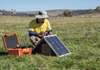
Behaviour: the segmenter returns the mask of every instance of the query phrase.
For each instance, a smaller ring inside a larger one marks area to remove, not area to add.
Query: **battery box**
[[[25,48],[27,47],[22,48],[18,48],[18,46],[20,46],[17,35],[16,33],[12,35],[4,34],[2,38],[3,38],[3,41],[5,49],[7,50],[9,55],[16,55],[14,56],[19,55],[17,56],[26,55],[31,55],[32,51],[32,48]]]

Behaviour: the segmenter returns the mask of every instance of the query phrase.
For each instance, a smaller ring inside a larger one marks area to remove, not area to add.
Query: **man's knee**
[[[31,36],[30,38],[30,42],[34,45],[36,45],[40,40],[41,39],[36,36]]]

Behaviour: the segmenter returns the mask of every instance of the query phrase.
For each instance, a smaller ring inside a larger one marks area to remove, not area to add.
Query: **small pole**
[[[57,36],[57,32],[56,30],[56,34]]]

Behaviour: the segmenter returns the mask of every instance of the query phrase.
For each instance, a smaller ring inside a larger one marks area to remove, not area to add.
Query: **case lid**
[[[12,49],[17,47],[17,45],[19,45],[17,34],[16,33],[12,35],[4,34],[3,36],[3,40],[6,51],[7,50],[11,48],[12,48]]]

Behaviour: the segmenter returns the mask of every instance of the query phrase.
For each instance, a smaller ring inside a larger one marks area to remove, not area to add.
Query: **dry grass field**
[[[17,33],[19,41],[19,43],[30,47],[34,47],[30,42],[29,40],[28,29],[29,22],[33,19],[35,19],[36,18],[28,17],[4,17],[0,16],[0,52],[0,70],[86,70],[86,68],[90,68],[92,70],[100,70],[100,34],[100,17],[81,17],[63,18],[49,18],[48,20],[50,21],[53,32],[55,34],[57,30],[57,35],[60,39],[70,51],[72,53],[69,55],[67,55],[63,57],[51,56],[47,56],[40,54],[33,54],[29,56],[24,56],[24,55],[20,57],[11,55],[7,55],[8,51],[5,50],[2,39],[3,34],[12,34]]]

